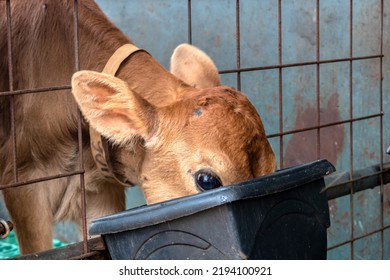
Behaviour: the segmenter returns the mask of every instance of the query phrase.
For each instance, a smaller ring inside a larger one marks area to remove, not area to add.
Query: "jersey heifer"
[[[231,88],[220,86],[218,73],[213,63],[203,52],[189,45],[181,45],[172,56],[172,73],[168,72],[146,51],[137,51],[123,61],[115,76],[100,72],[116,50],[131,41],[107,19],[93,0],[78,0],[79,24],[80,72],[75,73],[74,58],[73,1],[53,0],[31,0],[27,1],[11,1],[13,69],[13,90],[47,87],[72,83],[72,91],[65,90],[19,95],[14,96],[17,178],[22,181],[79,170],[78,119],[77,105],[85,118],[82,125],[87,212],[87,220],[123,210],[125,206],[124,186],[104,177],[96,165],[90,145],[89,125],[106,139],[109,151],[107,160],[116,176],[142,187],[148,203],[155,203],[188,195],[266,174],[275,171],[275,157],[266,136],[260,117],[245,95]],[[22,254],[51,249],[53,224],[60,220],[72,220],[80,224],[81,217],[80,180],[78,175],[12,188],[5,188],[3,192],[6,205],[14,222]],[[0,185],[14,183],[10,98],[2,95],[0,99]],[[10,91],[7,61],[7,24],[5,14],[6,2],[1,0],[0,59],[0,91]]]

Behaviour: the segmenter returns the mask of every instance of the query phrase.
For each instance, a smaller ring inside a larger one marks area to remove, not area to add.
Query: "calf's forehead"
[[[216,92],[211,90],[202,95],[200,95],[187,105],[189,109],[187,113],[188,121],[188,129],[196,132],[209,134],[211,133],[218,137],[241,137],[242,140],[250,139],[259,133],[264,133],[262,122],[256,110],[246,96],[229,88],[220,87]]]
[[[196,150],[202,149],[210,151],[223,152],[230,157],[238,156],[238,154],[247,154],[249,146],[259,144],[260,139],[264,132],[260,118],[255,109],[244,95],[227,88],[218,88],[218,90],[212,89],[208,91],[206,90],[198,94],[184,100],[167,109],[165,113],[162,117],[162,130],[164,130],[165,139],[173,143],[176,141],[183,141],[188,145],[189,149]]]

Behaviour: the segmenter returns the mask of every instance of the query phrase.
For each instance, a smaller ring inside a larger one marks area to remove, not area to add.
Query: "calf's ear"
[[[92,71],[79,71],[74,74],[72,78],[72,92],[84,116],[93,128],[102,135],[115,143],[120,144],[130,141],[136,136],[147,139],[153,134],[157,121],[157,115],[155,107],[140,96],[131,90],[125,82],[111,75]]]
[[[172,55],[170,65],[170,69],[171,73],[188,84],[197,88],[205,88],[219,86],[221,83],[219,74],[217,69],[214,63],[210,57],[205,53],[201,50],[192,45],[186,44],[180,44],[174,51]]]

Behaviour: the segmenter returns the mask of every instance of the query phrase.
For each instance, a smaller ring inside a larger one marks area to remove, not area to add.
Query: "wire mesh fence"
[[[264,122],[268,137],[278,158],[279,169],[323,158],[327,159],[335,165],[337,173],[326,179],[331,215],[331,226],[328,231],[328,259],[390,259],[390,198],[388,157],[385,152],[389,144],[388,117],[387,71],[390,63],[386,60],[388,36],[386,27],[390,25],[385,16],[388,10],[383,0],[357,1],[337,1],[229,0],[207,1],[200,0],[172,1],[100,1],[98,3],[111,20],[139,46],[145,48],[167,68],[169,63],[169,54],[178,43],[189,42],[201,48],[213,58],[221,74],[223,83],[234,87],[246,93],[259,112]],[[13,182],[0,185],[1,190],[74,176],[79,177],[83,212],[83,254],[88,254],[89,248],[87,238],[84,167],[83,156],[80,151],[78,160],[79,166],[77,171],[53,174],[25,181],[18,179],[16,136],[14,109],[16,96],[70,90],[70,85],[62,84],[48,87],[32,88],[17,88],[13,81],[16,74],[12,63],[16,59],[12,44],[12,14],[10,8],[12,0],[6,0],[1,3],[5,8],[7,43],[2,49],[7,51],[7,87],[1,88],[0,97],[9,99],[9,113],[13,160]],[[80,69],[78,31],[79,25],[78,0],[73,2],[73,22],[74,70]],[[79,114],[78,125],[79,152],[83,146],[82,120]]]

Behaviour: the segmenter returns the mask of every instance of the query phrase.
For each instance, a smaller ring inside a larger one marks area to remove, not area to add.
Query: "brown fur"
[[[22,181],[79,170],[77,136],[77,102],[88,123],[113,143],[111,155],[116,171],[126,176],[131,182],[141,185],[149,204],[198,192],[193,179],[194,172],[202,168],[212,169],[221,179],[224,185],[266,174],[275,170],[275,158],[264,132],[264,128],[255,109],[243,94],[226,87],[201,88],[208,84],[215,84],[216,70],[213,64],[212,74],[188,73],[210,69],[210,66],[191,68],[192,63],[181,63],[189,55],[181,56],[172,59],[178,78],[168,72],[147,53],[139,52],[123,63],[118,72],[118,78],[99,73],[115,50],[130,40],[111,24],[93,1],[83,0],[79,2],[80,68],[95,71],[80,71],[73,76],[72,83],[74,97],[68,90],[15,96],[15,113],[18,181]],[[69,84],[75,69],[74,62],[72,1],[52,0],[12,1],[14,70],[14,89],[34,88]],[[79,177],[73,176],[11,189],[4,190],[4,198],[15,225],[22,254],[51,248],[52,226],[55,221],[69,219],[81,223]],[[106,181],[96,169],[89,146],[88,125],[86,121],[83,126],[85,177],[88,221],[96,217],[123,210],[125,206],[123,187]],[[0,183],[5,185],[13,182],[12,149],[12,139],[10,131],[9,97],[0,97]],[[6,27],[5,16],[0,18],[0,53],[0,75],[6,78],[0,82],[1,91],[8,90]],[[186,49],[196,61],[208,60],[207,56],[186,44]],[[5,15],[5,4],[2,0],[0,4],[0,14]],[[199,88],[190,87],[187,83],[196,84]]]

